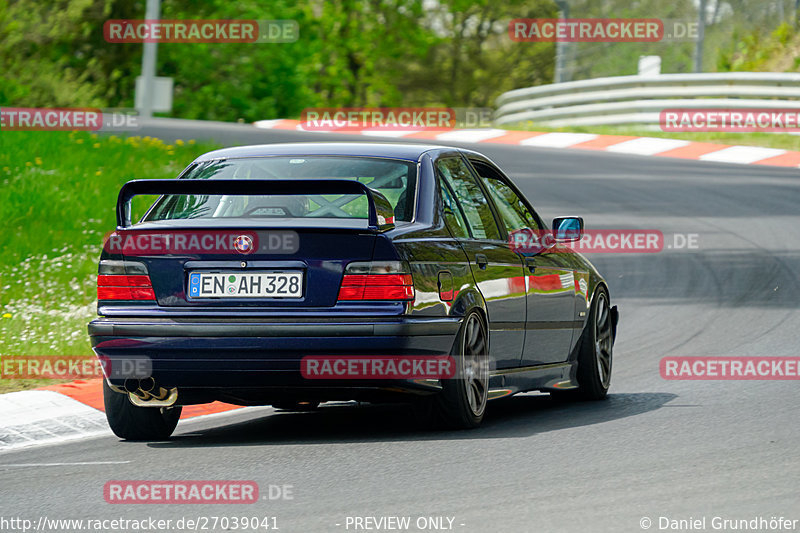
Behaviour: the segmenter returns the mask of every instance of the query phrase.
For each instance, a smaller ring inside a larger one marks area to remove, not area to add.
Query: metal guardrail
[[[625,76],[591,79],[512,90],[501,95],[496,101],[495,123],[499,125],[531,121],[539,125],[555,127],[635,124],[658,125],[660,111],[669,108],[707,108],[726,109],[759,108],[800,109],[800,74],[783,73],[736,72],[732,73],[666,74],[654,76]]]

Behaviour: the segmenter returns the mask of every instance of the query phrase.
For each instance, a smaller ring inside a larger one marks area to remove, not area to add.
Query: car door
[[[572,338],[575,309],[575,276],[560,248],[524,249],[518,252],[525,266],[525,283],[527,302],[527,319],[523,352],[520,361],[520,366],[531,366],[565,361],[568,357]],[[531,230],[533,235],[542,235],[543,226],[540,219],[505,175],[490,162],[470,157],[470,163],[478,175],[500,218],[507,236],[517,232]]]
[[[458,154],[441,156],[434,164],[440,179],[458,205],[469,232],[469,238],[457,237],[469,260],[474,279],[486,303],[488,315],[490,336],[489,349],[490,361],[498,368],[508,368],[518,366],[524,342],[526,314],[526,294],[521,256],[509,248],[495,218],[494,214],[477,179],[464,159]]]

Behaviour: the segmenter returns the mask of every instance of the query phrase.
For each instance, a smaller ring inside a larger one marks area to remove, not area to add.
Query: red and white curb
[[[51,444],[99,436],[113,436],[105,418],[101,380],[95,379],[55,385],[38,389],[0,394],[0,452],[33,446]],[[235,410],[257,408],[247,408],[215,402],[210,404],[183,407],[181,425],[185,419],[201,419]]]
[[[0,395],[0,452],[35,445],[42,445],[107,434],[111,434],[104,413],[58,392],[46,390],[29,390]]]
[[[255,121],[254,127],[266,129],[279,129],[323,133],[337,133],[381,137],[474,143],[487,143],[550,148],[590,150],[624,154],[665,157],[694,160],[742,164],[752,164],[783,167],[800,168],[800,151],[748,146],[736,146],[662,138],[562,132],[541,132],[493,129],[390,131],[381,129],[347,130],[333,130],[305,129],[300,121],[287,119]]]

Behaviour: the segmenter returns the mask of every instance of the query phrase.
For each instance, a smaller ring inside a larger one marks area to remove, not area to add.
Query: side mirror
[[[556,240],[562,242],[571,242],[580,240],[583,234],[584,226],[584,220],[580,217],[557,217],[553,219],[552,227],[553,229],[553,234]]]

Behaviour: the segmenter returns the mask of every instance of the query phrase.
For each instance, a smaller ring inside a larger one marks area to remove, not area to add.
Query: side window
[[[453,236],[459,238],[469,238],[469,230],[460,208],[458,204],[443,180],[440,180],[440,190],[443,204],[445,223]]]
[[[496,171],[487,165],[474,160],[472,163],[493,200],[509,233],[520,229],[529,228],[535,230],[539,229],[536,218],[525,204]]]
[[[436,164],[441,176],[450,187],[462,208],[474,238],[481,239],[500,240],[500,233],[491,210],[478,184],[475,180],[469,169],[462,159],[457,157],[440,159]]]

